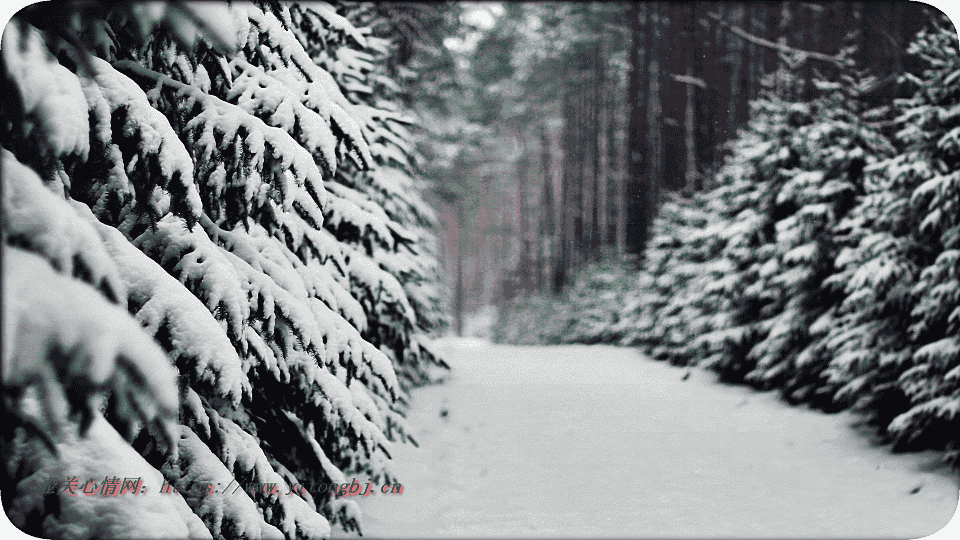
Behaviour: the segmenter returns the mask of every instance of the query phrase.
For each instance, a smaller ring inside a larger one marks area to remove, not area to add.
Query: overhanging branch
[[[803,59],[812,59],[833,64],[838,66],[842,66],[842,59],[838,56],[832,56],[817,52],[800,50],[788,46],[784,44],[776,43],[751,34],[736,26],[734,26],[723,20],[719,13],[711,12],[707,15],[719,24],[723,28],[747,41],[791,55],[798,56]]]

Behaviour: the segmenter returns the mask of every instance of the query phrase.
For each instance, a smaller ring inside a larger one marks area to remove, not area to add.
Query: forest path
[[[516,347],[447,338],[436,345],[452,368],[444,384],[414,390],[408,420],[421,447],[394,445],[394,469],[404,493],[359,497],[365,538],[428,537],[738,537],[895,537],[916,539],[936,532],[953,517],[958,497],[958,478],[937,464],[935,453],[898,455],[873,445],[852,426],[857,418],[847,413],[832,415],[786,405],[773,394],[718,384],[710,373],[696,370],[684,381],[686,370],[643,358],[635,350],[603,346]]]

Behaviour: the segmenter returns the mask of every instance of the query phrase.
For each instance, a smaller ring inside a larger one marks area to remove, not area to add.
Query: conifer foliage
[[[360,528],[356,503],[314,488],[363,474],[388,482],[391,443],[408,440],[400,408],[406,387],[429,381],[428,365],[444,363],[429,349],[428,335],[442,324],[431,233],[434,217],[423,201],[408,129],[412,121],[393,101],[398,87],[386,76],[383,62],[390,43],[354,25],[359,16],[319,2],[301,5],[172,3],[91,6],[77,3],[75,14],[34,6],[17,15],[3,34],[3,359],[4,409],[17,421],[3,432],[4,508],[15,524],[36,536],[74,538],[126,537],[311,538],[329,535],[331,521],[349,529]],[[61,489],[44,494],[45,481],[78,478],[81,486],[115,477],[140,477],[148,487],[141,498],[75,497]],[[180,494],[159,494],[161,484],[173,486]]]
[[[883,215],[879,230],[884,240],[890,237],[897,247],[893,252],[903,273],[915,278],[884,288],[894,288],[894,307],[908,308],[910,316],[905,334],[900,327],[893,335],[906,337],[907,347],[887,348],[879,347],[877,356],[883,376],[874,381],[872,387],[894,392],[909,404],[908,411],[892,410],[890,414],[898,414],[887,428],[899,447],[926,446],[948,446],[956,457],[960,448],[960,356],[960,47],[956,30],[945,21],[941,27],[921,33],[909,51],[920,56],[930,65],[921,77],[912,77],[918,89],[914,97],[901,103],[897,137],[906,147],[905,153],[885,162],[879,176],[897,192],[907,195]],[[872,376],[861,368],[853,372],[861,379]],[[858,247],[870,244],[863,240]]]

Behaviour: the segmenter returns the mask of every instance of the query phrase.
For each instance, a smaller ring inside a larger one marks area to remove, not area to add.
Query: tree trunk
[[[759,57],[762,53],[760,46],[755,43],[751,42],[746,45],[746,53],[747,59],[746,74],[747,82],[745,99],[747,103],[755,100],[758,96],[759,85],[761,76]],[[747,19],[745,29],[751,34],[762,37],[763,33],[760,17],[761,6],[755,2],[746,4],[746,15]]]
[[[644,238],[643,247],[645,248],[649,238],[650,228],[657,213],[664,170],[664,151],[662,98],[661,94],[662,82],[662,62],[665,37],[662,32],[663,16],[663,8],[660,2],[654,2],[650,8],[652,12],[648,26],[651,37],[647,75],[649,85],[646,114],[648,131],[648,153],[646,174],[644,178],[646,197],[643,216]]]
[[[778,56],[776,82],[776,95],[782,99],[790,100],[794,97],[791,95],[792,89],[787,87],[787,67],[784,61]],[[791,2],[785,1],[781,3],[780,18],[778,28],[778,43],[785,45],[789,45],[788,40],[788,30],[791,19]]]
[[[519,259],[518,264],[519,288],[525,291],[531,288],[532,274],[532,264],[530,230],[530,209],[528,189],[528,185],[531,163],[528,155],[525,134],[522,130],[518,130],[514,133],[520,153],[517,163],[517,235],[519,242]]]
[[[711,27],[704,28],[698,24],[694,31],[694,39],[696,44],[693,63],[694,75],[705,82],[705,88],[695,88],[698,97],[695,101],[695,134],[697,145],[696,152],[697,162],[703,170],[710,171],[713,167],[713,151],[715,144],[714,114],[719,94],[719,74],[713,63],[707,55],[712,53],[715,42],[715,32],[711,31]],[[696,20],[703,20],[713,8],[713,4],[706,2],[696,2],[694,6],[694,16]],[[700,176],[695,178],[694,190],[698,191],[704,188]]]
[[[688,191],[695,189],[698,175],[696,145],[694,103],[696,86],[688,82],[685,86],[686,98],[684,117],[685,151],[686,161],[683,190]],[[694,15],[694,5],[687,2],[684,6],[684,34],[680,41],[684,48],[683,60],[687,77],[692,79],[693,73],[694,31],[695,24]]]
[[[596,137],[595,106],[596,86],[593,81],[592,50],[582,54],[578,78],[583,82],[579,85],[580,119],[578,130],[578,143],[576,147],[579,151],[581,192],[582,196],[581,211],[581,220],[582,224],[580,240],[582,259],[575,267],[574,271],[593,258],[595,218],[596,181],[595,172],[595,149]]]
[[[576,225],[579,220],[579,206],[576,202],[580,195],[575,193],[577,180],[576,159],[574,150],[576,142],[576,107],[574,103],[574,92],[568,92],[563,99],[563,115],[564,119],[563,134],[563,152],[561,178],[560,228],[558,252],[553,279],[553,289],[557,294],[561,291],[573,264],[574,252],[576,248],[575,241],[577,237]]]
[[[748,79],[749,73],[744,69],[745,47],[745,41],[737,36],[728,35],[729,43],[729,53],[731,57],[731,76],[730,81],[731,95],[728,107],[728,118],[727,123],[728,129],[727,140],[732,140],[738,128],[745,119],[748,108],[748,99],[744,94],[744,90],[748,88]],[[745,16],[749,16],[746,6],[739,2],[732,5],[731,16],[731,23],[736,26],[744,27]],[[750,19],[746,19],[748,26]]]
[[[611,110],[609,97],[611,93],[608,87],[611,81],[606,72],[609,53],[609,41],[605,32],[601,34],[598,53],[596,81],[597,97],[598,129],[595,139],[597,143],[596,149],[597,161],[596,169],[597,181],[597,217],[598,245],[604,250],[609,244],[608,203],[609,199],[608,186],[610,172],[609,167],[609,151],[608,144],[611,127],[610,116]]]
[[[465,294],[464,273],[463,264],[464,258],[464,249],[466,245],[464,238],[466,222],[464,203],[463,199],[458,199],[456,203],[457,223],[460,236],[460,241],[457,249],[456,268],[456,278],[454,308],[454,314],[455,330],[458,336],[463,337],[464,323]]]
[[[631,154],[629,134],[630,116],[629,100],[631,99],[629,92],[631,76],[629,72],[625,74],[619,72],[617,80],[617,90],[611,97],[615,113],[611,123],[611,145],[615,150],[614,165],[613,170],[615,175],[616,191],[614,200],[616,216],[615,233],[615,248],[618,256],[622,261],[627,253],[628,193],[628,182],[629,160]]]
[[[541,220],[541,256],[542,266],[538,273],[538,290],[545,294],[554,263],[555,237],[557,231],[554,202],[551,150],[551,142],[545,125],[541,125],[540,139],[541,143],[541,149],[540,159],[543,182],[542,201],[543,214]]]
[[[647,238],[648,198],[648,182],[646,181],[648,144],[647,137],[647,98],[649,85],[645,84],[648,73],[648,64],[653,53],[649,47],[651,29],[649,12],[657,8],[654,3],[634,3],[629,13],[632,33],[632,39],[630,51],[630,69],[628,83],[628,108],[629,114],[627,154],[627,161],[624,165],[626,171],[625,224],[624,244],[626,252],[637,255],[641,254],[645,246]]]

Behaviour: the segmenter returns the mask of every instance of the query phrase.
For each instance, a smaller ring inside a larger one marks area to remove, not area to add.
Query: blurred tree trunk
[[[554,266],[554,257],[556,241],[555,237],[557,230],[555,215],[551,151],[551,143],[545,123],[540,125],[540,160],[543,183],[542,198],[542,205],[543,211],[541,219],[541,267],[538,272],[538,288],[540,292],[547,292],[547,285],[550,281],[551,271]]]
[[[676,77],[685,74],[684,59],[684,50],[689,44],[684,42],[682,31],[685,2],[671,1],[662,6],[663,17],[659,21],[658,33],[664,43],[661,47],[660,69],[663,73],[660,100],[663,112],[659,121],[663,143],[663,167],[661,175],[661,184],[666,190],[681,190],[684,181],[686,164],[685,155],[684,119],[686,98],[686,83]]]
[[[713,148],[711,152],[711,162],[715,167],[720,162],[722,145],[726,141],[728,134],[728,129],[726,112],[731,101],[731,92],[729,74],[730,68],[728,60],[728,54],[729,50],[726,31],[715,24],[715,33],[713,44],[714,55],[712,64],[709,68],[713,73],[717,90],[711,108],[711,113],[713,128]],[[721,18],[726,19],[728,10],[726,2],[716,2],[715,10]]]
[[[568,282],[582,265],[586,252],[584,240],[585,232],[585,194],[588,185],[587,181],[588,155],[584,147],[589,99],[583,84],[578,84],[572,95],[573,123],[571,133],[572,139],[571,144],[564,149],[564,155],[569,157],[572,185],[570,204],[570,211],[573,224],[571,241],[571,255],[567,269],[566,282]],[[584,66],[581,62],[581,74]]]
[[[618,71],[616,91],[611,97],[614,115],[611,121],[611,144],[614,148],[613,174],[616,185],[614,199],[616,216],[614,245],[617,255],[622,260],[627,253],[628,196],[628,189],[631,151],[630,147],[629,128],[631,122],[630,111],[631,68],[628,64],[626,73]],[[632,62],[633,42],[637,35],[631,30],[627,44],[627,62]],[[623,14],[628,22],[628,28],[632,28],[631,8],[624,7]]]
[[[762,51],[760,46],[755,43],[751,42],[746,45],[746,55],[747,59],[746,72],[746,78],[747,82],[745,99],[748,103],[754,100],[758,97],[760,84],[760,80],[762,76]],[[746,14],[747,20],[745,28],[746,31],[758,37],[763,37],[764,33],[763,22],[761,15],[762,5],[757,2],[751,2],[746,4]],[[749,114],[749,106],[746,107]]]
[[[668,42],[662,28],[665,21],[665,9],[661,2],[655,2],[650,5],[647,28],[651,37],[651,44],[649,48],[647,67],[647,80],[649,87],[647,98],[646,116],[648,132],[647,141],[648,148],[647,167],[644,177],[645,196],[643,218],[643,245],[644,249],[649,238],[650,228],[657,213],[661,187],[664,175],[664,145],[662,97],[661,90],[663,86],[663,50]]]
[[[694,3],[687,2],[683,6],[683,32],[680,42],[683,47],[683,55],[684,73],[688,79],[685,85],[685,91],[686,101],[684,111],[684,124],[685,168],[683,184],[683,191],[695,190],[698,174],[696,143],[694,102],[697,86],[691,82],[693,78],[693,52],[695,48],[695,36]]]
[[[527,149],[526,133],[518,129],[514,134],[520,153],[516,166],[517,182],[517,226],[520,251],[518,265],[519,288],[525,291],[530,290],[532,283],[532,276],[533,258],[531,252],[530,209],[528,188],[531,165]]]
[[[455,330],[457,335],[462,337],[464,328],[465,295],[464,272],[463,263],[465,256],[464,251],[467,246],[464,240],[466,229],[465,204],[462,198],[456,201],[456,207],[457,225],[459,230],[460,240],[457,250],[456,265],[456,277],[454,307],[454,316]]]
[[[764,2],[759,4],[762,8],[764,20],[764,33],[762,37],[772,42],[779,42],[780,36],[780,7],[777,3],[769,2]],[[777,71],[779,64],[779,58],[778,54],[775,50],[765,47],[762,54],[763,58],[763,70],[764,74],[772,74]],[[852,4],[851,2],[844,2],[848,6]]]
[[[567,92],[563,98],[562,114],[564,119],[563,134],[563,152],[561,172],[560,214],[558,242],[558,251],[554,267],[553,278],[553,290],[558,293],[562,290],[572,260],[575,247],[575,227],[574,202],[577,197],[575,193],[575,158],[572,151],[575,143],[575,115],[574,92]]]
[[[612,113],[610,100],[611,90],[609,86],[612,80],[608,75],[609,40],[606,32],[601,32],[600,43],[597,50],[596,73],[596,81],[598,124],[598,129],[595,138],[596,143],[597,203],[596,208],[598,239],[598,244],[602,250],[610,245],[608,201],[609,203],[609,141],[612,128],[610,117]]]
[[[579,154],[580,181],[582,198],[581,205],[581,234],[579,238],[581,249],[581,257],[572,269],[574,273],[593,258],[595,223],[596,201],[595,149],[597,125],[595,112],[596,108],[595,57],[595,51],[591,47],[581,52],[577,77],[581,82],[579,86],[579,97],[580,111],[576,150]]]
[[[744,91],[748,86],[748,73],[744,68],[745,48],[745,41],[737,36],[728,33],[727,38],[730,69],[730,79],[728,84],[730,89],[730,100],[727,107],[727,118],[724,142],[731,140],[735,135],[738,127],[746,121],[748,103]],[[746,7],[741,1],[730,4],[730,14],[728,18],[733,26],[744,28]],[[747,20],[747,27],[749,27],[749,20]]]
[[[647,155],[649,151],[647,139],[647,98],[649,85],[645,83],[649,73],[648,64],[653,53],[650,48],[649,12],[655,9],[655,3],[633,3],[629,13],[632,37],[629,59],[630,65],[628,84],[628,104],[627,163],[624,164],[626,170],[624,246],[626,252],[639,255],[645,247],[647,238],[649,177],[647,175]]]
[[[695,27],[693,37],[695,43],[693,65],[693,75],[704,82],[704,87],[695,88],[697,94],[694,105],[695,113],[696,161],[704,171],[711,171],[713,164],[713,152],[715,137],[713,118],[713,112],[716,107],[719,91],[718,81],[720,76],[708,55],[712,55],[715,35],[711,25],[699,25]],[[696,21],[703,21],[715,6],[709,2],[695,2],[694,7],[694,17]],[[694,191],[705,189],[700,176],[695,178]]]
[[[791,2],[785,1],[780,4],[780,13],[777,34],[778,38],[776,42],[782,45],[789,45],[788,40],[788,29],[792,18],[791,11]],[[777,55],[776,80],[776,94],[779,98],[789,100],[793,99],[790,88],[786,88],[787,66],[778,53]]]

